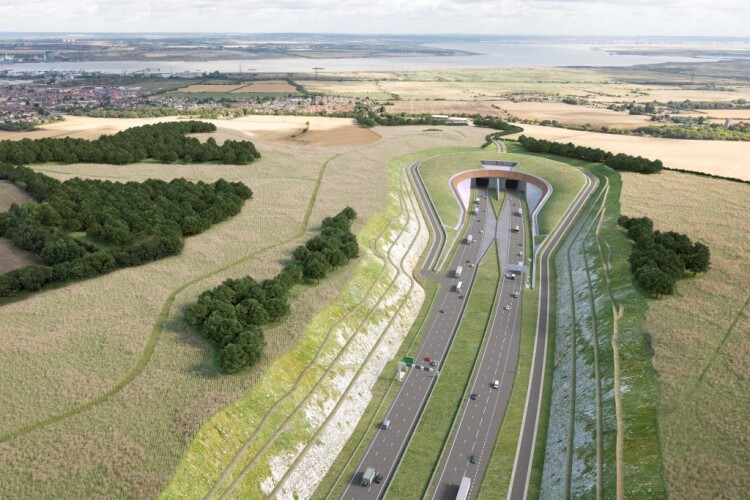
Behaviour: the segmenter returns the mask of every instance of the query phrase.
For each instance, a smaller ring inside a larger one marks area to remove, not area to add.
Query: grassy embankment
[[[496,245],[494,243],[478,267],[476,279],[467,297],[468,302],[440,374],[440,379],[435,385],[417,427],[389,486],[388,495],[394,498],[416,498],[426,490],[452,429],[454,421],[465,403],[466,395],[491,317],[497,293],[500,274]]]
[[[539,295],[538,288],[524,290],[521,317],[521,337],[519,347],[519,355],[512,392],[492,454],[479,491],[479,498],[496,498],[500,491],[500,496],[504,496],[510,482],[526,400],[536,331]],[[553,187],[553,193],[540,214],[539,221],[543,218],[547,224],[556,225],[562,217],[564,210],[560,208],[573,202],[584,181],[583,177],[577,172],[573,172],[568,166],[555,162],[540,162],[538,158],[518,154],[512,161],[519,161],[518,168],[548,180]],[[526,217],[526,248],[531,248],[532,238],[530,218]],[[522,202],[525,214],[531,214],[524,197]],[[551,278],[551,287],[554,291],[554,274]],[[551,320],[550,332],[554,331],[554,324]]]
[[[366,446],[371,440],[377,429],[376,423],[380,422],[390,408],[391,404],[397,393],[400,385],[395,383],[394,375],[399,360],[406,356],[414,356],[421,341],[438,287],[435,282],[418,277],[419,282],[425,290],[426,298],[423,307],[393,360],[386,363],[372,389],[373,397],[357,426],[314,494],[313,498],[332,498],[340,496],[346,485],[353,464],[357,464],[366,450]],[[388,167],[404,169],[423,158],[446,154],[462,153],[467,148],[433,148],[392,159]],[[436,235],[431,235],[431,243]],[[425,263],[420,261],[420,267]],[[432,210],[428,206],[425,210]]]
[[[576,269],[583,265],[591,276],[582,286],[588,289],[576,304],[568,293],[557,297],[558,309],[575,311],[584,303],[588,303],[585,307],[595,306],[587,314],[596,333],[593,341],[590,337],[581,341],[576,350],[581,357],[575,364],[589,373],[593,362],[593,342],[597,342],[600,382],[605,400],[601,402],[599,459],[605,473],[598,480],[605,494],[614,494],[617,487],[615,474],[616,460],[615,400],[610,396],[613,372],[612,334],[615,320],[612,304],[624,306],[624,314],[617,319],[619,330],[619,364],[621,383],[628,389],[621,393],[623,431],[621,480],[627,490],[653,495],[665,490],[661,471],[659,443],[656,437],[656,417],[654,409],[654,382],[648,357],[647,342],[642,329],[641,321],[647,302],[632,286],[627,263],[629,243],[616,226],[616,219],[619,214],[619,194],[621,182],[618,174],[599,165],[545,155],[544,157],[593,170],[604,179],[609,180],[609,191],[604,202],[604,217],[598,222],[596,212],[589,215],[585,246],[581,248],[585,259],[576,263]],[[547,384],[535,455],[535,466],[530,487],[530,494],[539,494],[541,490],[543,457],[551,402],[549,386]],[[588,472],[595,470],[595,450],[586,453],[577,449],[576,458],[589,461]],[[580,405],[583,397],[590,397],[593,392],[590,385],[577,396]],[[574,403],[572,425],[581,428],[581,414],[576,415]],[[559,364],[551,354],[548,361],[548,369]],[[550,326],[552,331],[560,327],[553,314]],[[565,264],[558,254],[558,273],[568,271],[560,268]],[[578,491],[573,477],[573,492]],[[510,144],[509,150],[519,146]],[[547,376],[549,380],[552,376],[551,369]],[[597,299],[585,298],[586,294]],[[609,297],[609,301],[600,298]]]
[[[393,195],[388,209],[370,218],[359,235],[360,243],[370,247],[344,292],[314,318],[298,345],[272,365],[265,377],[248,393],[204,424],[167,490],[162,495],[166,498],[179,497],[191,491],[212,491],[217,494],[234,490],[241,495],[262,495],[260,488],[262,480],[271,475],[271,462],[274,457],[295,450],[300,442],[306,442],[318,430],[308,422],[302,409],[306,406],[312,392],[318,389],[318,396],[324,399],[337,392],[330,387],[330,377],[341,373],[342,368],[332,366],[349,346],[351,339],[373,324],[384,324],[383,319],[394,315],[404,304],[404,298],[393,300],[398,288],[394,283],[403,270],[381,260],[396,245],[411,217],[405,205],[410,195],[403,191],[404,173],[397,168],[390,168],[389,173]],[[393,302],[386,307],[380,307],[387,296]],[[221,450],[240,450],[229,457]]]

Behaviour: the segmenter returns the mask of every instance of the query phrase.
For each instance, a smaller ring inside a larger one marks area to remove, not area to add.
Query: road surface
[[[451,442],[447,444],[447,453],[445,462],[439,473],[436,488],[431,499],[451,500],[455,499],[463,477],[471,478],[471,484],[468,499],[476,496],[504,416],[505,411],[511,392],[517,364],[520,334],[521,295],[524,281],[524,276],[503,274],[500,292],[494,308],[494,315],[486,334],[488,338],[479,359],[479,365],[469,393],[477,395],[475,400],[469,398],[460,416],[456,432]],[[500,250],[502,267],[525,260],[525,226],[522,216],[516,215],[520,202],[516,190],[508,190],[503,208],[499,218],[496,236]],[[471,455],[478,456],[478,463],[470,463]],[[499,381],[499,388],[492,388],[493,381]],[[510,229],[517,225],[521,231],[516,233]]]
[[[493,234],[483,234],[489,221],[495,217],[485,189],[479,188],[476,192],[480,199],[478,216],[470,217],[468,234],[473,235],[473,244],[466,244],[464,239],[459,243],[448,272],[443,275],[432,273],[429,268],[442,243],[438,238],[425,261],[422,271],[425,276],[438,281],[441,285],[435,303],[435,312],[429,320],[423,339],[415,358],[416,367],[407,370],[407,374],[391,407],[385,418],[391,422],[390,429],[378,430],[363,458],[350,478],[342,497],[347,499],[378,498],[383,492],[394,471],[421,413],[435,380],[458,324],[466,302],[465,298],[473,282],[477,263],[484,245],[484,238],[492,238]],[[366,467],[375,467],[378,473],[384,475],[385,481],[381,484],[374,483],[368,487],[358,485]],[[437,220],[432,211],[428,210],[428,217],[433,228],[433,234],[441,234]],[[419,193],[426,205],[430,206],[427,194],[416,178]],[[464,269],[459,279],[452,276],[459,265]],[[434,368],[425,360],[429,355],[438,363]],[[454,290],[459,280],[463,284],[461,293]],[[411,168],[414,175],[418,164]],[[491,226],[494,230],[494,219]]]
[[[549,242],[542,250],[538,260],[540,276],[540,302],[530,381],[519,442],[517,449],[512,476],[507,498],[513,500],[526,498],[530,476],[538,422],[546,360],[546,351],[548,331],[549,308],[549,260],[555,249],[590,196],[598,186],[598,178],[587,171],[583,171],[587,178],[588,183],[580,197],[576,201],[563,220],[549,237]]]

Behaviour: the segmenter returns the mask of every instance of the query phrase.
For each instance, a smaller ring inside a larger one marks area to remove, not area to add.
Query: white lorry
[[[360,485],[365,486],[365,487],[370,486],[375,476],[376,471],[374,467],[368,467],[365,471],[360,481]]]
[[[460,281],[458,281],[455,286],[455,291],[458,293],[460,293],[462,289],[462,282]]]
[[[466,243],[469,244],[471,244],[473,241],[473,237],[472,235],[468,235],[466,239]]]
[[[454,277],[457,278],[458,278],[461,276],[462,272],[462,266],[458,266],[455,271],[454,273]]]

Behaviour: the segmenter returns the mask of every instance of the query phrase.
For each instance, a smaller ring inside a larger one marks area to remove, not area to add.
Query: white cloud
[[[119,0],[1,0],[0,5],[0,31],[109,32],[317,32],[454,33],[609,35],[708,35],[747,36],[750,20],[744,0],[404,0],[388,0],[377,2],[370,0]]]

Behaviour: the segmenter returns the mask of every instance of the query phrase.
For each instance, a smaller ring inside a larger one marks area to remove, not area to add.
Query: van
[[[390,420],[386,419],[381,424],[381,429],[385,430],[389,429],[391,424]]]
[[[492,384],[492,387],[495,389],[499,389],[499,380],[494,380]]]
[[[376,474],[375,467],[368,467],[364,473],[360,481],[360,485],[365,487],[370,486]]]
[[[460,281],[458,281],[455,286],[455,291],[460,293],[462,289],[462,282]]]

